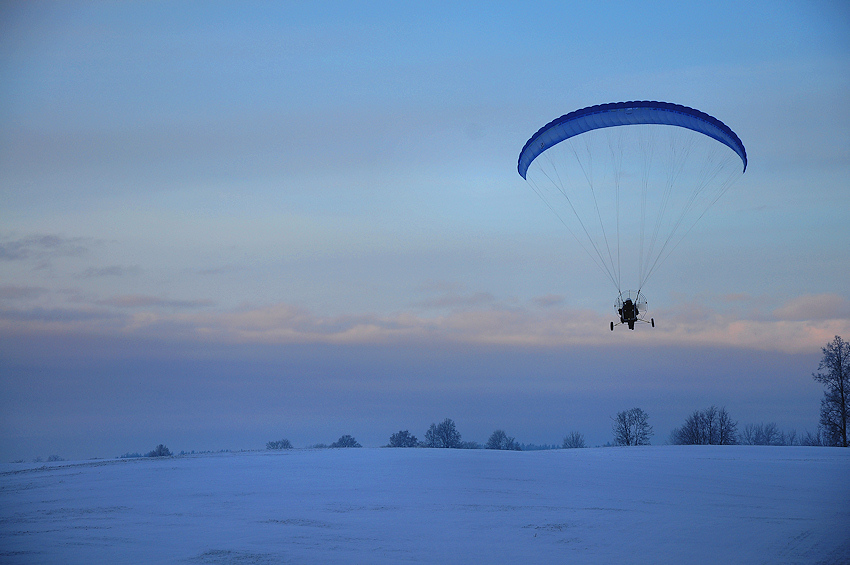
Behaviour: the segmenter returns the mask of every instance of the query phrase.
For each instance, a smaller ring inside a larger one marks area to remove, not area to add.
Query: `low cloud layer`
[[[0,261],[20,261],[34,259],[45,259],[66,256],[78,256],[86,253],[91,242],[89,238],[76,237],[70,238],[54,234],[41,234],[18,237],[8,235],[0,237]]]
[[[778,308],[773,313],[777,320],[796,321],[817,320],[850,319],[850,301],[836,294],[821,294],[819,295],[806,295],[795,298]]]
[[[142,270],[138,267],[129,267],[118,265],[110,265],[112,266],[98,267],[92,267],[85,270],[81,276],[84,278],[119,277],[134,275],[138,275]]]
[[[134,294],[132,295],[120,295],[97,301],[97,304],[105,306],[111,306],[119,308],[155,308],[190,309],[206,307],[214,304],[214,302],[209,300],[184,300],[174,299],[145,295]]]
[[[22,301],[34,299],[48,293],[48,290],[42,287],[11,285],[0,286],[0,300],[7,301]]]
[[[0,311],[0,326],[7,335],[23,331],[78,332],[93,333],[119,331],[128,336],[186,339],[222,343],[290,344],[297,343],[358,344],[414,343],[423,341],[551,348],[579,345],[598,346],[620,345],[665,346],[674,345],[741,348],[796,353],[816,351],[835,335],[850,335],[850,311],[847,301],[834,294],[799,296],[769,313],[755,310],[749,315],[685,303],[655,313],[656,328],[639,324],[633,332],[619,326],[613,333],[609,328],[611,317],[591,311],[557,307],[549,297],[524,305],[499,305],[494,299],[449,301],[440,305],[456,307],[444,314],[431,316],[410,312],[381,315],[365,313],[357,315],[319,315],[305,308],[283,303],[218,311],[211,301],[200,299],[175,299],[143,295],[120,295],[97,301],[89,306],[55,308],[7,309]]]

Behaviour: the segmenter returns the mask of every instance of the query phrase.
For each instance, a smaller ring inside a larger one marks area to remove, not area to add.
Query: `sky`
[[[836,335],[850,337],[848,186],[850,175],[850,10],[844,2],[598,3],[540,2],[525,8],[512,3],[5,2],[0,11],[0,459],[109,457],[166,444],[173,450],[257,449],[284,436],[298,446],[333,442],[345,433],[375,447],[403,428],[421,438],[431,423],[452,417],[465,440],[483,441],[499,428],[523,443],[557,443],[576,429],[594,446],[611,440],[611,417],[637,405],[648,413],[658,444],[694,410],[723,405],[740,424],[775,422],[785,430],[816,430],[822,388],[812,379],[824,345]],[[516,171],[517,157],[526,140],[546,122],[580,107],[623,100],[662,100],[701,109],[729,125],[748,148],[748,170],[695,227],[644,289],[657,327],[610,332],[616,290]]]

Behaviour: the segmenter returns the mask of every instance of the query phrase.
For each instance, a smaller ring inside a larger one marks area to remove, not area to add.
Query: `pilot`
[[[621,317],[621,321],[625,322],[626,321],[635,319],[637,314],[637,309],[631,299],[626,299],[623,304],[623,306],[620,310]]]

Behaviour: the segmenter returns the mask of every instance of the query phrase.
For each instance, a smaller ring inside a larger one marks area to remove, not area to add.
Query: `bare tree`
[[[737,423],[732,420],[725,408],[717,409],[714,405],[702,411],[698,410],[688,417],[682,427],[674,429],[671,433],[670,443],[680,445],[728,445],[737,443]]]
[[[275,450],[292,449],[293,447],[291,443],[288,439],[281,439],[283,440],[273,441],[267,442],[266,447],[267,450]]]
[[[330,445],[331,448],[358,448],[363,447],[356,440],[353,436],[349,435],[343,435],[335,442]]]
[[[800,445],[805,446],[823,446],[824,444],[822,429],[818,427],[818,430],[814,433],[807,431],[801,436],[800,441]]]
[[[801,438],[798,439],[796,429],[792,429],[792,430],[783,434],[783,445],[791,446],[800,445],[801,443]]]
[[[398,448],[416,447],[420,444],[416,437],[410,434],[408,430],[403,430],[391,435],[389,445],[389,447],[400,447]]]
[[[432,423],[425,435],[425,443],[426,447],[439,448],[459,448],[462,446],[461,435],[457,430],[455,424],[450,418],[446,418],[440,425]]]
[[[491,435],[486,444],[486,449],[507,450],[522,450],[513,437],[509,437],[504,430],[496,430]]]
[[[848,447],[847,427],[848,423],[848,395],[850,395],[850,345],[839,336],[835,336],[834,340],[822,348],[823,356],[817,370],[826,372],[813,373],[813,378],[825,386],[824,397],[821,402],[820,424],[825,435],[824,440],[828,445]]]
[[[585,448],[586,446],[585,441],[582,434],[576,431],[572,431],[566,436],[563,441],[562,447],[566,449],[575,448]]]
[[[774,422],[763,424],[747,424],[742,435],[741,442],[746,445],[769,445],[778,446],[785,445],[785,436]]]
[[[648,416],[641,408],[634,408],[628,411],[620,412],[614,420],[613,430],[615,444],[627,446],[650,445],[649,439],[653,434],[652,428],[648,423]]]
[[[738,443],[737,422],[733,421],[724,407],[720,409],[718,416],[718,439],[717,444],[722,445],[734,445]]]
[[[692,415],[688,417],[682,426],[673,430],[670,437],[670,443],[677,445],[700,445],[707,442],[703,442],[704,436],[703,429],[702,412],[696,410]]]
[[[168,448],[162,444],[159,444],[154,450],[147,453],[145,457],[167,457],[172,456],[172,452]]]

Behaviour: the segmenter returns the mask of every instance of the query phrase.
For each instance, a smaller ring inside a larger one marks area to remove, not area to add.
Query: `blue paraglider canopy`
[[[517,170],[617,289],[621,297],[616,308],[620,322],[633,327],[635,322],[655,323],[642,317],[646,311],[642,291],[648,280],[710,208],[747,169],[747,153],[738,135],[717,118],[690,107],[659,101],[631,101],[594,105],[568,113],[544,125],[526,142],[518,158]],[[626,279],[637,294],[626,301],[623,290]]]
[[[524,179],[532,161],[549,148],[569,138],[595,129],[636,124],[654,124],[678,126],[698,132],[710,137],[729,147],[742,159],[744,172],[747,166],[746,150],[738,136],[720,120],[698,110],[677,104],[652,101],[633,101],[596,105],[574,111],[554,120],[543,127],[528,140],[520,154],[518,162],[518,172]]]

